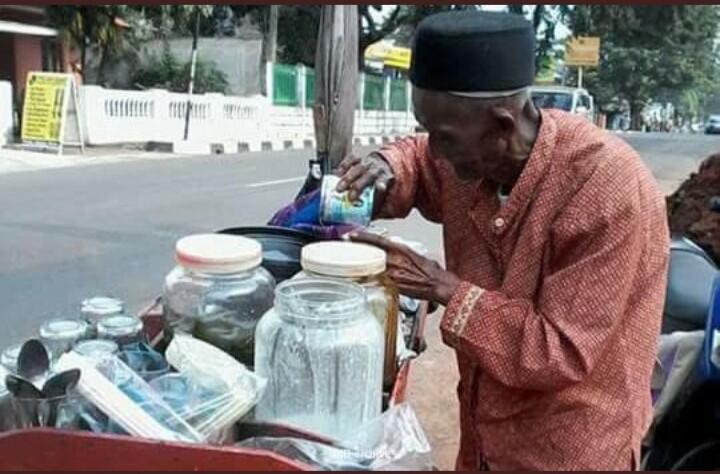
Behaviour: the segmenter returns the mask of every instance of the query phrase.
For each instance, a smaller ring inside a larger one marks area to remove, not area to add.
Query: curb
[[[252,152],[309,149],[315,148],[316,142],[314,138],[279,138],[270,140],[242,141],[231,140],[207,142],[187,141],[176,141],[172,143],[172,153],[183,155],[220,154]],[[353,138],[353,146],[380,146],[403,137],[403,135],[370,135],[368,136],[357,136]]]

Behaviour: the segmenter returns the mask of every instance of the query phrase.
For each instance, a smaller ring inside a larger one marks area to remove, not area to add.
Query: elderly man
[[[560,111],[535,109],[527,89],[534,80],[534,32],[526,20],[511,14],[480,12],[452,12],[433,16],[418,25],[410,74],[416,119],[429,133],[397,141],[368,156],[347,158],[340,166],[340,188],[356,195],[367,186],[375,185],[377,217],[404,217],[415,207],[428,219],[443,225],[447,268],[374,236],[359,234],[351,238],[383,246],[389,251],[389,273],[404,294],[438,302],[446,306],[440,325],[444,342],[455,349],[460,373],[461,445],[457,463],[458,469],[631,469],[637,467],[640,443],[651,418],[650,381],[662,311],[668,252],[668,233],[664,201],[650,173],[628,145],[584,120]]]

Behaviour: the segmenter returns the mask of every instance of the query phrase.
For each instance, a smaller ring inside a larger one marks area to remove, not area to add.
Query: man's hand
[[[447,306],[461,281],[456,275],[444,269],[436,262],[417,254],[405,246],[394,243],[377,235],[353,232],[349,236],[352,241],[366,243],[384,249],[387,253],[387,273],[397,286],[401,293],[410,297],[438,303]]]
[[[372,153],[362,158],[352,154],[345,158],[338,167],[337,173],[341,178],[337,188],[338,192],[348,191],[349,197],[352,201],[356,200],[362,193],[364,189],[370,186],[375,186],[375,210],[379,210],[384,202],[385,197],[393,179],[393,173],[389,164],[378,153]]]

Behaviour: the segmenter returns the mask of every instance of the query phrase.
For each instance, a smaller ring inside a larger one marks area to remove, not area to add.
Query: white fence
[[[13,139],[13,97],[12,84],[7,81],[0,81],[0,147]]]
[[[192,95],[192,105],[188,140],[206,143],[237,143],[242,147],[253,150],[265,147],[275,147],[304,146],[310,144],[314,133],[311,109],[303,107],[287,107],[271,105],[269,99],[263,96],[245,97],[226,96],[221,94]],[[107,89],[97,86],[81,86],[80,98],[86,141],[93,145],[134,142],[176,142],[183,139],[188,95],[163,90],[133,91]],[[401,135],[413,132],[417,123],[410,112],[357,111],[355,119],[355,136]]]

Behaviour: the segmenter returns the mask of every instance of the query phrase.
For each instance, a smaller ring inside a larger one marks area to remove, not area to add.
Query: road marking
[[[255,188],[271,186],[275,185],[284,184],[302,181],[307,177],[303,176],[299,177],[290,178],[260,182],[249,184],[246,186],[250,188]]]

